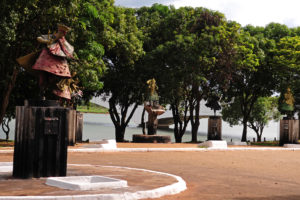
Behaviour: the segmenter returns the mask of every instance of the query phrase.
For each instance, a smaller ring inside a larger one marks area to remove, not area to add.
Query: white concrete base
[[[227,142],[227,145],[242,146],[247,146],[247,142],[244,142],[234,141],[232,142]]]
[[[0,200],[109,200],[133,200],[153,198],[159,198],[166,195],[172,195],[177,194],[187,189],[185,181],[181,177],[174,175],[166,173],[149,170],[125,167],[109,166],[101,166],[106,167],[114,169],[114,168],[127,169],[134,171],[143,171],[152,173],[156,174],[160,174],[174,178],[176,181],[175,183],[157,188],[148,190],[132,192],[119,193],[107,194],[91,194],[60,196],[0,196]],[[78,164],[69,164],[75,166],[96,166],[98,165]]]
[[[300,144],[284,144],[284,147],[287,148],[300,148]]]
[[[94,141],[94,143],[93,144],[89,144],[83,145],[83,147],[90,148],[95,148],[110,149],[117,149],[117,144],[115,139],[106,139],[104,140]]]
[[[0,172],[12,172],[13,169],[12,162],[0,162]]]
[[[199,144],[198,147],[210,148],[219,149],[227,149],[227,142],[224,140],[210,140]]]
[[[46,184],[51,186],[72,190],[94,190],[106,188],[116,188],[127,187],[127,181],[118,179],[101,176],[69,176],[67,177],[53,177],[47,178]]]
[[[99,146],[100,148],[111,149],[115,149],[117,148],[117,144],[115,139],[109,139],[105,140],[99,141]]]
[[[102,148],[116,149],[117,147],[117,145],[116,140],[112,139],[108,139],[110,140],[102,140],[106,142],[106,143],[101,144],[102,146]]]

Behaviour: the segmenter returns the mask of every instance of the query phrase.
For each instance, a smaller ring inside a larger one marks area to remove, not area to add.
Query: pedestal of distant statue
[[[210,116],[208,120],[208,134],[207,139],[210,140],[222,140],[222,120],[220,116]]]
[[[279,142],[282,147],[285,144],[294,144],[298,143],[299,137],[299,120],[291,119],[283,118],[285,119],[280,120],[280,140]]]
[[[147,130],[148,134],[149,135],[145,135],[139,134],[133,135],[133,142],[142,143],[169,143],[172,141],[171,140],[170,136],[166,136],[156,135],[158,125],[158,121],[157,116],[158,116],[164,113],[165,111],[163,107],[157,104],[147,104],[145,103],[144,107],[148,114]]]
[[[140,135],[142,134],[133,135],[133,142],[148,143],[167,143],[171,142],[171,140],[170,136],[162,136],[156,135],[158,125],[158,121],[157,117],[162,114],[165,113],[165,109],[161,106],[158,103],[159,98],[157,92],[156,93],[157,88],[155,79],[151,79],[147,81],[149,91],[149,96],[148,101],[144,103],[144,107],[148,114],[147,131],[147,135]]]
[[[13,171],[13,177],[18,178],[29,178],[33,177],[37,178],[41,177],[58,176],[66,176],[67,158],[68,133],[70,130],[70,124],[72,121],[72,116],[73,110],[68,108],[61,107],[57,101],[51,100],[43,100],[39,101],[25,101],[25,106],[16,106],[16,121],[14,154]]]
[[[157,117],[160,115],[161,115],[166,112],[165,111],[163,107],[157,104],[152,105],[150,104],[145,104],[144,107],[148,114],[148,120],[147,125],[148,135],[156,135],[158,125],[158,121]]]
[[[294,106],[295,100],[293,96],[292,90],[288,87],[285,92],[280,94],[282,95],[279,99],[279,107],[281,114],[286,115],[281,121],[280,119],[280,138],[279,143],[282,147],[285,144],[294,144],[298,143],[299,137],[299,120],[296,120],[293,118],[294,114]]]

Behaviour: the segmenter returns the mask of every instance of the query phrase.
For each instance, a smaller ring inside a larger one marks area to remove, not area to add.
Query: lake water
[[[99,140],[104,139],[115,139],[115,132],[113,124],[111,121],[109,114],[84,114],[83,140],[89,139],[91,141]],[[223,139],[230,141],[231,139],[234,141],[240,141],[242,134],[242,126],[238,126],[230,127],[227,123],[223,121],[222,124],[222,131]],[[142,134],[142,129],[136,126],[140,123],[140,115],[135,114],[129,125],[126,129],[125,138],[127,140],[132,140],[132,134]],[[268,140],[274,140],[274,137],[279,138],[279,122],[271,122],[265,129],[263,135]],[[198,133],[198,140],[203,141],[207,139],[207,131],[208,119],[200,119],[200,125]],[[174,137],[173,133],[172,126],[170,126],[171,130],[158,130],[157,133],[159,135],[170,135],[174,143]],[[189,124],[186,134],[183,137],[183,142],[191,141],[191,128]],[[14,138],[14,131],[15,121],[13,120],[10,124],[11,129],[10,133],[9,138],[13,140]],[[251,140],[257,136],[254,131],[248,128],[248,140]],[[5,134],[3,132],[0,128],[0,138],[5,138]]]

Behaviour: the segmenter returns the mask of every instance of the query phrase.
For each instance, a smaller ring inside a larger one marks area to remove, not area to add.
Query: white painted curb
[[[127,192],[120,194],[104,194],[82,195],[78,195],[58,196],[0,196],[0,200],[57,200],[135,200],[149,198],[158,198],[167,195],[172,195],[177,194],[187,189],[185,181],[181,177],[174,175],[166,173],[143,169],[133,168],[128,167],[110,166],[93,165],[85,164],[68,164],[74,166],[97,166],[113,168],[127,169],[131,170],[142,171],[159,174],[169,176],[175,178],[178,182],[162,187],[151,190],[132,192]]]
[[[75,149],[69,149],[68,152],[190,152],[194,151],[196,152],[217,151],[246,151],[250,150],[259,151],[269,151],[267,150],[274,151],[299,151],[300,149],[300,148],[292,148],[272,147],[230,147],[226,149],[222,148],[127,148],[107,149],[91,148],[85,149],[81,148]]]
[[[198,144],[198,147],[210,148],[219,149],[227,149],[227,142],[223,140],[210,140],[206,141],[202,143]]]
[[[274,151],[300,151],[300,148],[295,148],[275,147],[228,147],[227,149],[221,148],[118,148],[114,149],[94,148],[70,148],[69,147],[68,152],[192,152],[192,151],[196,152],[217,151],[254,151],[269,151],[267,150]],[[0,150],[0,154],[3,153],[13,153],[13,150]]]

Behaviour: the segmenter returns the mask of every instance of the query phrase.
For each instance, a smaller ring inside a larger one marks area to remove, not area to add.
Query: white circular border
[[[165,186],[150,190],[141,191],[133,192],[127,192],[120,194],[104,194],[82,195],[78,195],[56,196],[0,196],[0,200],[18,200],[22,199],[27,200],[133,200],[149,198],[158,198],[167,195],[172,195],[177,194],[187,189],[186,182],[180,177],[172,174],[161,172],[143,169],[126,167],[116,166],[104,166],[100,165],[80,164],[68,164],[74,166],[98,166],[112,168],[126,169],[154,173],[169,176],[174,178],[178,181],[170,185]]]

